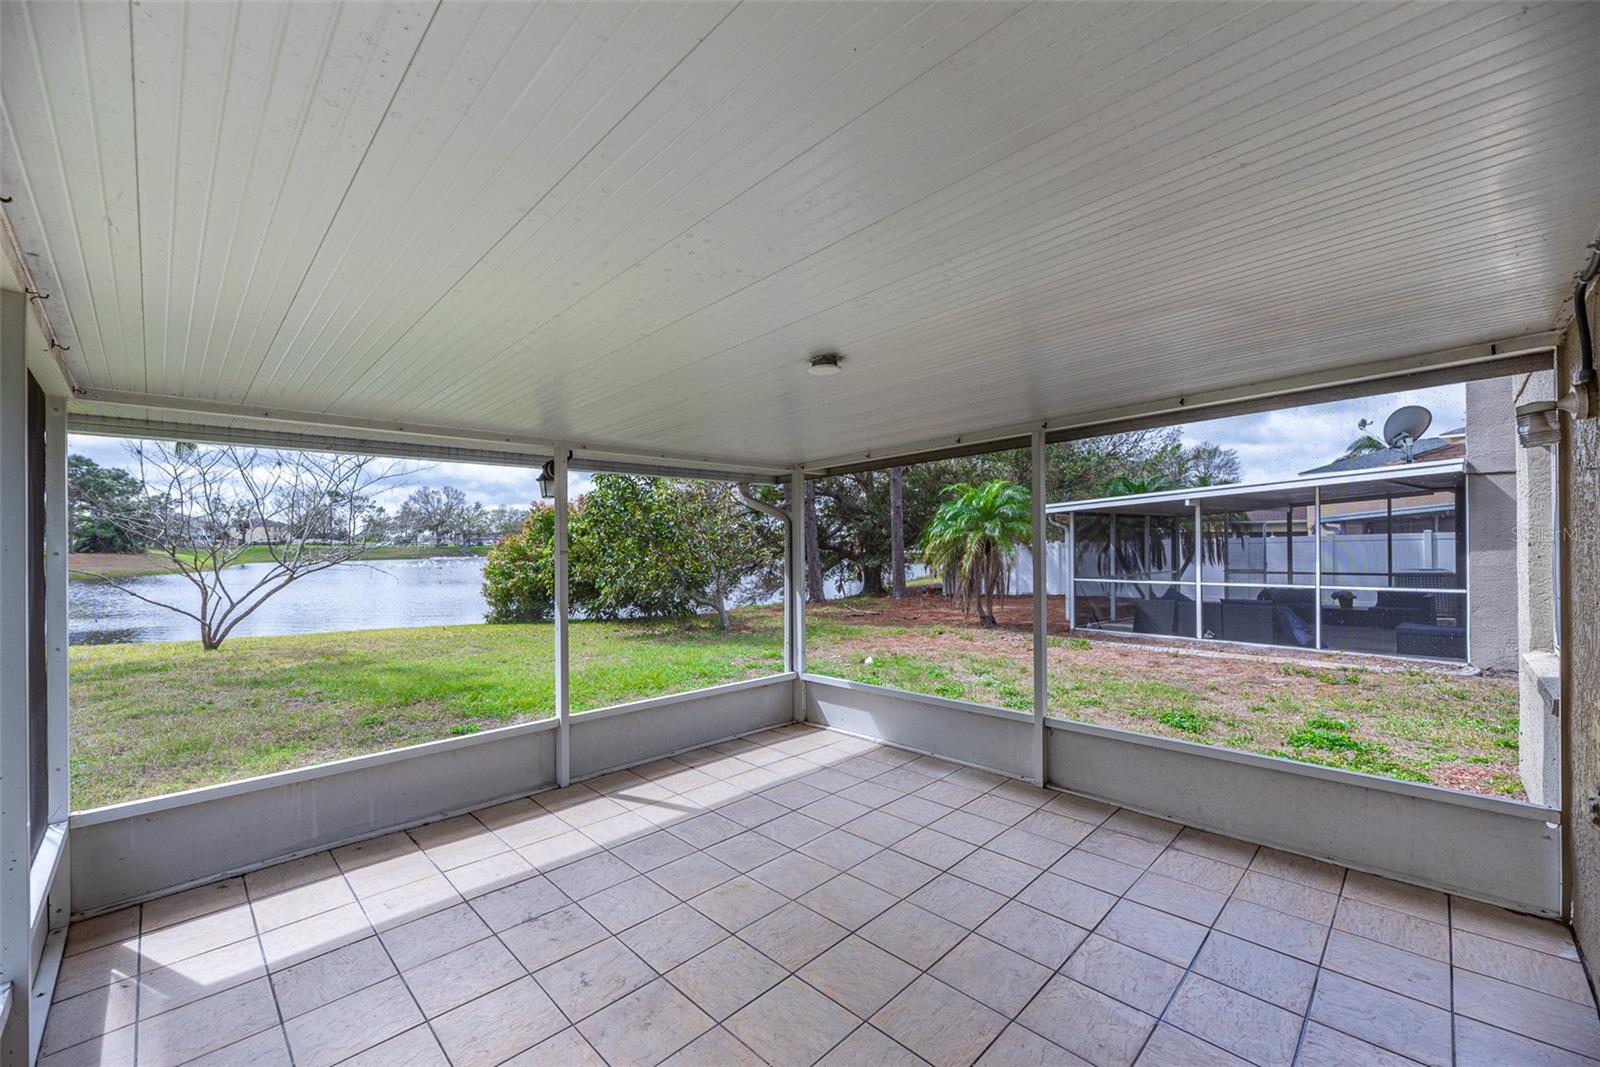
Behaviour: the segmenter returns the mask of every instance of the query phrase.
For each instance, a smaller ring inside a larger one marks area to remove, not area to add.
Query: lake
[[[300,578],[270,598],[232,632],[232,636],[258,636],[483,622],[488,609],[482,590],[484,559],[477,557],[443,557],[426,559],[349,562]],[[103,581],[70,581],[69,586],[69,639],[72,644],[198,640],[198,623],[176,612],[145,602]],[[199,598],[194,586],[178,574],[126,579],[124,585],[143,596],[197,611]],[[223,571],[226,588],[238,596],[273,567],[270,563],[233,566]]]
[[[484,558],[455,556],[423,559],[347,562],[299,579],[271,597],[231,632],[230,636],[262,636],[484,622],[488,607],[482,592]],[[199,596],[193,585],[179,574],[123,579],[128,592],[104,581],[71,580],[69,584],[69,641],[72,645],[198,640],[198,623],[178,612],[138,599],[144,597],[198,611]],[[225,587],[237,597],[274,566],[269,562],[228,567],[223,571]],[[827,579],[830,596],[859,594],[862,583],[832,571]],[[780,603],[782,593],[738,598],[742,602]],[[926,568],[908,565],[908,579],[922,575]]]

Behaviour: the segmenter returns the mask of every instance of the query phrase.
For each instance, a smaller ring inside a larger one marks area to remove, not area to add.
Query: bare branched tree
[[[300,578],[358,557],[374,543],[371,493],[381,485],[409,476],[414,468],[370,457],[148,441],[130,443],[144,495],[143,507],[114,509],[95,517],[152,547],[198,592],[198,606],[159,599],[137,584],[115,576],[84,571],[138,599],[195,619],[204,649],[214,650],[269,598]],[[227,572],[252,549],[265,552],[269,566],[243,580]]]

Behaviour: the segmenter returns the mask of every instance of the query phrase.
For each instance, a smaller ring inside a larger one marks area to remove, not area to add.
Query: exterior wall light
[[[1518,442],[1525,448],[1551,447],[1560,443],[1561,429],[1559,416],[1560,406],[1556,401],[1535,401],[1518,405],[1515,410]]]
[[[545,461],[537,480],[542,499],[553,499],[555,476],[554,463],[553,459]]]

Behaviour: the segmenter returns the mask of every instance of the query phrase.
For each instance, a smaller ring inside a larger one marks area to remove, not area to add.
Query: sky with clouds
[[[1465,386],[1451,385],[1189,424],[1183,428],[1186,442],[1211,441],[1237,450],[1246,482],[1290,477],[1338,457],[1359,433],[1358,424],[1363,417],[1381,424],[1390,412],[1405,404],[1420,404],[1433,412],[1432,433],[1459,427],[1465,423]],[[393,483],[378,496],[378,503],[394,512],[414,487],[455,485],[471,499],[489,506],[525,507],[538,496],[537,470],[463,463],[426,464],[406,479]],[[72,434],[71,451],[87,455],[101,464],[135,469],[124,440]],[[572,488],[575,496],[587,488],[587,479],[575,473]]]
[[[1244,481],[1262,481],[1290,477],[1338,458],[1360,433],[1359,422],[1364,418],[1375,421],[1372,434],[1379,437],[1384,420],[1399,406],[1418,405],[1428,408],[1434,417],[1428,434],[1459,428],[1465,425],[1465,386],[1459,384],[1328,403],[1186,425],[1185,440],[1192,445],[1206,439],[1236,450],[1240,458]]]

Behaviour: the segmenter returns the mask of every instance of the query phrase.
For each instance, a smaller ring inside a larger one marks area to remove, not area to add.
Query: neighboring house
[[[1301,473],[1312,477],[1452,459],[1465,460],[1465,509],[1462,526],[1466,553],[1466,587],[1470,604],[1471,664],[1485,669],[1517,671],[1522,650],[1519,642],[1517,560],[1519,542],[1517,456],[1514,381],[1492,379],[1467,383],[1467,420],[1465,425],[1415,442],[1408,451],[1391,447],[1349,455]],[[1412,512],[1390,516],[1396,533],[1415,531],[1433,503],[1435,516],[1448,512],[1447,501],[1414,499]],[[1346,521],[1356,521],[1360,516],[1344,515]]]
[[[1554,472],[1550,450],[1518,448],[1515,430],[1515,405],[1554,397],[1554,380],[1550,371],[1466,383],[1467,425],[1415,443],[1411,454],[1418,462],[1456,456],[1466,459],[1467,582],[1471,634],[1471,662],[1478,667],[1519,672],[1520,691],[1519,772],[1530,799],[1537,803],[1559,804],[1559,659],[1557,646]],[[1346,457],[1304,473],[1313,474],[1396,466],[1406,460],[1397,450],[1388,449]]]
[[[288,524],[268,519],[263,522],[259,522],[248,527],[243,540],[244,544],[256,544],[281,543],[289,537],[290,531]]]
[[[1557,795],[1558,734],[1553,475],[1548,451],[1517,446],[1514,405],[1552,393],[1547,373],[1467,383],[1467,425],[1416,442],[1408,454],[1393,447],[1345,456],[1279,482],[1209,487],[1049,505],[1052,521],[1067,528],[1066,557],[1052,562],[1051,591],[1070,589],[1068,616],[1081,629],[1428,658],[1517,673],[1521,682],[1520,772],[1530,799],[1553,804]],[[1202,548],[1196,565],[1196,528]]]
[[[1303,475],[1329,474],[1391,466],[1408,462],[1466,458],[1467,452],[1467,429],[1462,427],[1419,440],[1412,445],[1409,455],[1402,449],[1386,448],[1343,456],[1332,462],[1300,472]]]
[[[1050,505],[1047,511],[1066,528],[1073,590],[1068,613],[1076,628],[1265,645],[1464,661],[1473,653],[1467,558],[1466,463],[1458,458],[1308,475],[1275,481],[1182,489]]]

